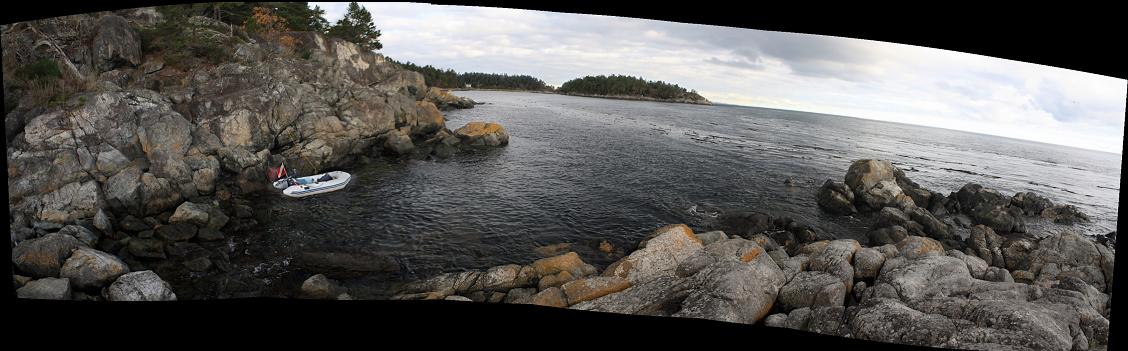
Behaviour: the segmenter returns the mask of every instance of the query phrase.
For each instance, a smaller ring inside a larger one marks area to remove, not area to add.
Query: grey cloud
[[[1058,88],[1050,84],[1041,84],[1033,102],[1039,108],[1051,114],[1054,119],[1063,122],[1072,122],[1077,121],[1083,117],[1086,109],[1079,103],[1075,100],[1069,98]]]
[[[764,68],[762,63],[758,62],[748,61],[747,59],[737,60],[725,60],[719,59],[715,57],[711,57],[711,58],[704,61],[707,63],[714,64],[743,69],[760,70]]]
[[[946,81],[936,81],[933,85],[943,90],[951,91],[973,100],[979,100],[987,98],[990,95],[983,89],[976,89],[964,84],[957,84]]]

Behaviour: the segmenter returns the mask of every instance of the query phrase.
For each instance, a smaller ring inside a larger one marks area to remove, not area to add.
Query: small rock
[[[817,195],[817,202],[818,206],[829,213],[841,215],[849,215],[857,212],[857,208],[853,204],[855,200],[853,191],[847,185],[834,182],[828,179],[819,189]]]
[[[193,224],[200,227],[207,226],[209,219],[209,211],[211,210],[211,206],[189,202],[184,202],[178,206],[169,219],[169,223],[178,223],[185,222]]]
[[[873,230],[868,233],[869,243],[872,246],[877,246],[889,244],[896,244],[905,239],[909,234],[907,229],[899,225],[893,225],[893,226],[881,228]]]
[[[538,291],[536,288],[515,288],[517,289],[512,289],[506,294],[504,302],[507,303],[527,303],[531,302],[532,298]]]
[[[213,241],[222,240],[225,238],[224,233],[218,230],[213,229],[209,228],[200,228],[197,233],[197,238],[202,241]]]
[[[556,287],[562,285],[575,279],[574,275],[567,271],[561,271],[554,275],[550,275],[544,276],[538,281],[538,290],[544,290],[551,287]]]
[[[167,241],[185,241],[194,237],[197,232],[197,227],[191,224],[183,222],[175,223],[161,226],[155,230],[156,236]]]
[[[453,296],[448,296],[443,299],[445,300],[454,301],[458,301],[473,302],[473,300],[464,296],[452,295]]]
[[[143,231],[153,229],[150,225],[142,221],[131,215],[127,215],[119,222],[120,228],[126,231],[135,233]]]
[[[84,246],[91,247],[95,246],[99,238],[97,234],[87,228],[77,225],[69,225],[62,228],[58,233],[72,236],[79,240]]]
[[[995,267],[988,267],[982,278],[984,280],[996,282],[1015,282],[1009,271],[1003,268]]]
[[[21,287],[25,285],[33,279],[30,277],[19,275],[13,275],[13,285],[17,288]]]
[[[545,258],[534,261],[530,266],[535,270],[538,276],[542,276],[552,275],[562,271],[567,271],[574,276],[582,275],[584,263],[575,252],[569,252],[564,254],[552,257]]]
[[[93,226],[98,229],[104,233],[108,234],[113,233],[112,219],[106,214],[104,210],[100,209],[99,210],[93,219]]]
[[[537,305],[555,307],[567,307],[567,299],[562,289],[558,287],[552,287],[539,292],[532,296],[530,303]]]
[[[498,303],[503,302],[507,295],[506,293],[502,292],[492,292],[488,298],[487,301],[489,303]]]
[[[556,244],[546,245],[535,248],[534,251],[538,254],[543,257],[548,257],[560,255],[569,251],[572,244],[570,243],[558,243]]]
[[[855,279],[868,279],[875,278],[880,270],[882,265],[886,259],[885,255],[876,249],[870,248],[864,248],[857,251],[854,256]]]
[[[936,256],[944,254],[943,246],[937,241],[930,238],[917,236],[909,236],[897,244],[898,251],[902,257],[913,259],[929,256]]]
[[[159,258],[163,259],[167,257],[165,253],[163,241],[157,239],[145,238],[131,238],[127,245],[127,249],[130,254],[137,257],[146,258]]]
[[[607,253],[609,254],[613,252],[614,248],[612,244],[608,241],[606,240],[602,240],[599,245],[598,249],[602,252]]]
[[[194,272],[206,272],[211,268],[213,264],[211,260],[206,257],[197,257],[197,258],[190,260],[184,262],[184,265],[190,270]]]

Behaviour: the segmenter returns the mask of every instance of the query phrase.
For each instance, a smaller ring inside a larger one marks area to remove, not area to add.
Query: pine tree
[[[328,31],[328,35],[334,37],[346,40],[354,43],[358,45],[364,50],[368,51],[381,49],[382,45],[378,40],[381,34],[376,28],[372,20],[371,13],[356,2],[350,2],[346,13],[344,17],[336,22]]]

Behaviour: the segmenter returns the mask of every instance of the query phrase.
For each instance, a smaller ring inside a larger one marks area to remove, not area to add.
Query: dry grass
[[[30,80],[21,82],[24,90],[24,94],[32,106],[54,106],[63,103],[76,94],[93,90],[95,86],[96,79],[89,76],[80,78],[76,77],[64,76],[63,78]]]

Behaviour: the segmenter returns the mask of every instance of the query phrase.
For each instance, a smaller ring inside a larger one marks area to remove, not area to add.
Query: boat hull
[[[328,172],[334,179],[327,181],[319,182],[315,181],[326,173],[305,177],[295,179],[304,184],[289,186],[282,191],[285,196],[297,198],[336,191],[345,188],[351,180],[351,174],[339,171]]]

